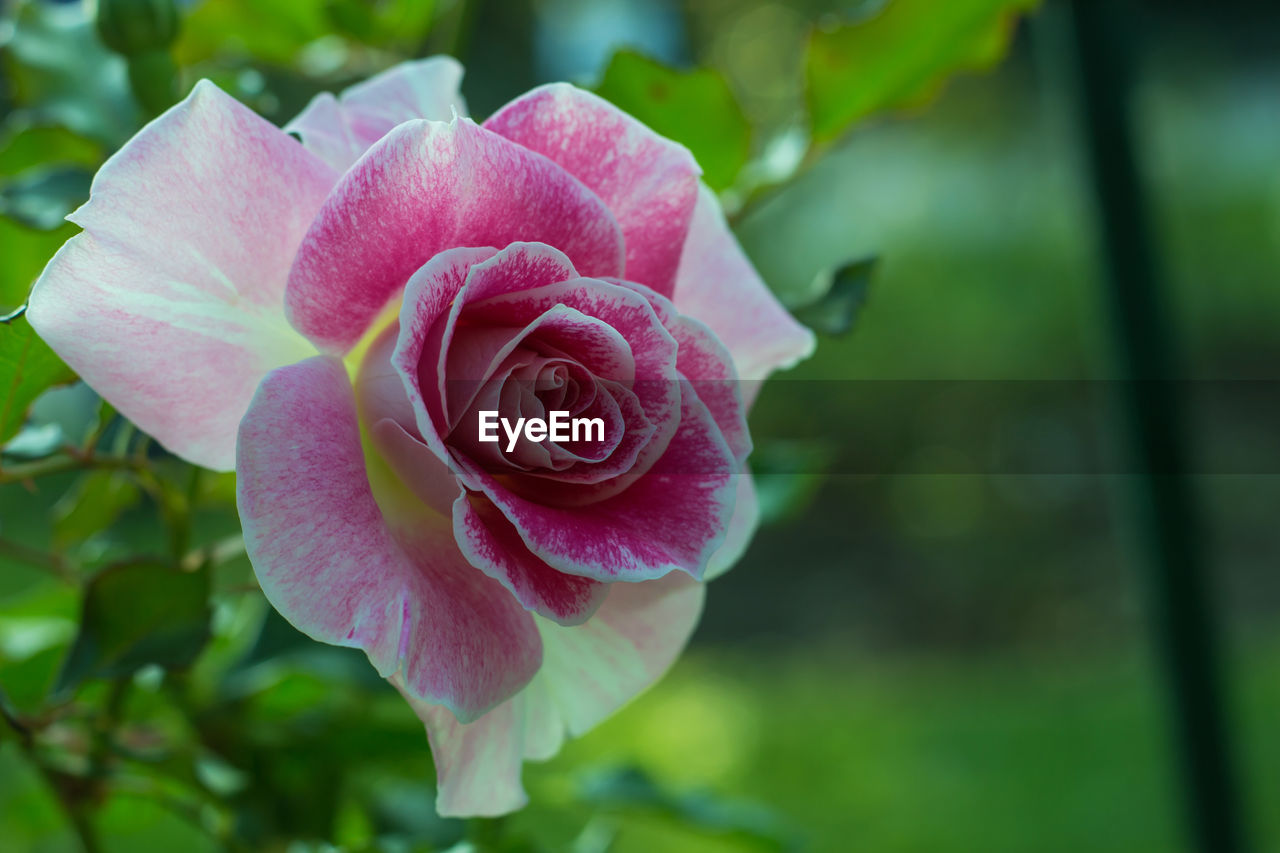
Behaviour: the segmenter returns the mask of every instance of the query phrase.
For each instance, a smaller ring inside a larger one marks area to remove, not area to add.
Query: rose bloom
[[[456,61],[436,58],[403,64],[335,97],[322,93],[283,132],[207,82],[140,132],[98,171],[89,201],[69,218],[84,228],[50,262],[31,295],[28,317],[35,328],[90,386],[175,454],[213,470],[234,470],[247,551],[267,599],[298,629],[318,641],[361,649],[423,719],[437,766],[439,812],[454,815],[498,814],[522,807],[521,761],[553,756],[566,736],[584,733],[658,678],[683,648],[700,614],[705,580],[729,567],[746,545],[757,518],[745,414],[758,379],[809,354],[813,337],[778,304],[743,255],[689,152],[588,92],[557,83],[522,95],[480,125],[465,118]],[[478,441],[478,412],[546,418],[553,409],[604,421],[604,436],[576,441]]]

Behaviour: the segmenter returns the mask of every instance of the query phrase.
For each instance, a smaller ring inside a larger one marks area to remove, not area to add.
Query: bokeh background
[[[996,15],[1000,25],[915,87],[826,126],[816,124],[812,38],[876,15],[878,4],[736,0],[385,0],[202,0],[180,3],[181,31],[147,94],[93,32],[91,4],[0,3],[0,312],[19,306],[46,259],[75,229],[59,219],[87,196],[88,176],[164,100],[206,75],[279,124],[316,92],[356,81],[403,58],[448,51],[468,67],[463,90],[478,117],[540,82],[565,79],[596,88],[692,146],[722,193],[741,241],[772,288],[821,332],[817,355],[766,386],[752,419],[766,522],[740,566],[714,584],[690,650],[659,685],[550,762],[525,768],[532,806],[501,821],[444,821],[433,815],[431,760],[418,721],[355,654],[313,645],[269,612],[236,545],[232,480],[189,472],[74,384],[43,394],[25,422],[6,410],[4,470],[43,473],[0,480],[0,686],[9,726],[0,729],[0,850],[75,851],[91,836],[102,850],[479,850],[1162,851],[1190,849],[1189,819],[1149,587],[1121,498],[1130,473],[1112,435],[1112,350],[1065,2],[1047,2],[1030,16]],[[1280,362],[1280,11],[1263,3],[1132,3],[1126,46],[1136,65],[1131,118],[1190,415],[1193,481],[1221,653],[1224,708],[1239,775],[1234,798],[1255,850],[1280,850],[1280,604],[1276,387]],[[103,568],[192,552],[209,558],[197,585],[172,591],[211,625],[208,637],[175,620],[155,664],[141,668],[98,648],[67,674],[88,578]],[[140,459],[142,473],[47,463],[67,443]],[[17,387],[16,333],[0,327],[0,379]],[[873,82],[841,79],[838,64],[823,98],[856,98]],[[957,52],[941,37],[906,40],[901,50]],[[891,0],[942,21],[941,4]]]

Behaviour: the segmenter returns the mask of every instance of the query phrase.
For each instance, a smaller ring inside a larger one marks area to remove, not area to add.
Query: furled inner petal
[[[625,340],[635,360],[634,379],[621,381],[639,404],[645,419],[653,428],[634,457],[627,456],[627,464],[610,471],[598,471],[582,480],[603,484],[603,475],[618,478],[609,489],[600,484],[589,494],[569,495],[562,489],[552,489],[548,498],[562,504],[596,499],[621,488],[644,472],[660,456],[680,425],[680,413],[677,363],[678,343],[661,321],[648,297],[635,289],[600,280],[576,278],[523,291],[507,293],[468,303],[460,313],[475,325],[504,326],[538,313],[570,309],[601,321]],[[624,413],[630,412],[629,400],[617,400]],[[577,355],[590,366],[589,358],[579,348]],[[625,444],[632,451],[639,433]],[[628,415],[628,423],[647,428]]]
[[[608,322],[585,314],[565,304],[553,304],[521,328],[504,324],[490,325],[473,322],[463,327],[455,326],[445,334],[448,344],[444,371],[445,429],[452,430],[474,405],[475,394],[504,365],[510,370],[509,358],[518,351],[523,352],[524,364],[535,358],[558,358],[579,365],[592,376],[622,382],[632,382],[637,371],[631,344]],[[436,364],[426,363],[419,366],[419,383],[428,382],[440,370]]]

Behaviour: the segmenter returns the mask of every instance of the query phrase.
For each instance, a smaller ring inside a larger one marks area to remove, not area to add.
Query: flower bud
[[[103,43],[110,49],[127,57],[168,48],[177,37],[179,26],[179,16],[174,0],[99,0],[96,20],[98,32]]]

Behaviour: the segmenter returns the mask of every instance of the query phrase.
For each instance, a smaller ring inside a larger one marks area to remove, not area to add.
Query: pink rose
[[[268,600],[295,626],[318,641],[361,648],[423,718],[436,761],[442,814],[497,814],[522,806],[521,762],[554,755],[566,734],[582,734],[652,682],[671,664],[696,624],[705,579],[730,566],[756,524],[741,380],[758,380],[809,353],[812,337],[779,306],[740,251],[690,154],[591,94],[566,85],[543,86],[513,101],[480,126],[462,117],[459,65],[438,57],[399,66],[335,97],[321,94],[288,127],[302,144],[206,82],[136,136],[100,169],[89,202],[70,218],[85,229],[54,256],[31,295],[29,317],[36,329],[90,385],[173,452],[199,465],[235,471],[247,549]],[[576,440],[479,440],[482,412],[514,418],[563,411],[602,422],[602,432]]]

